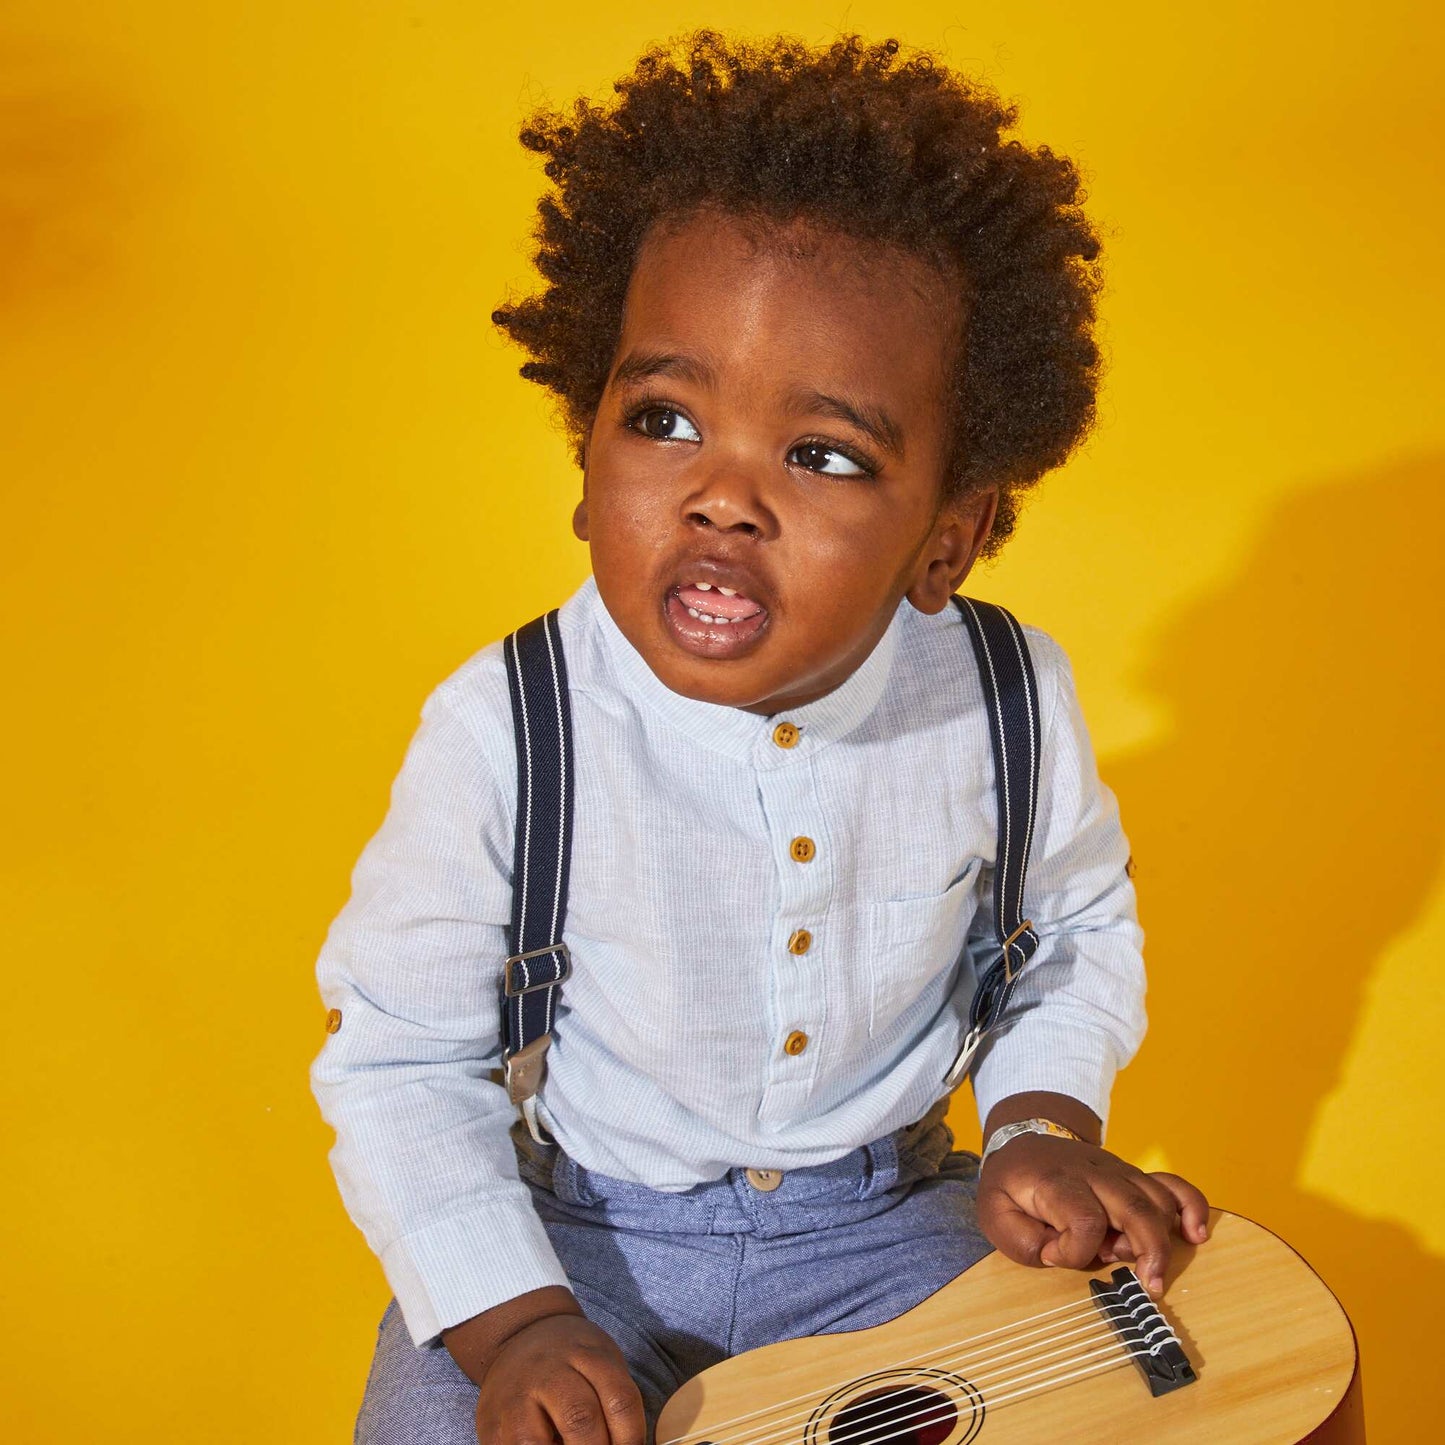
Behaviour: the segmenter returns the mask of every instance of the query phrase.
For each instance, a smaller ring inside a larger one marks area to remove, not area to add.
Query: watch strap
[[[994,1131],[988,1140],[980,1159],[980,1168],[992,1153],[1013,1139],[1025,1134],[1042,1134],[1082,1142],[1082,1138],[1070,1129],[1053,1121],[1041,1118],[1031,1118],[1003,1126]]]

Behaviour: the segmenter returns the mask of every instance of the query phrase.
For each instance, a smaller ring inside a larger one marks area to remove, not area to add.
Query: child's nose
[[[778,519],[769,502],[762,482],[746,467],[733,464],[713,467],[684,500],[682,510],[684,520],[691,525],[712,528],[765,540],[778,535]]]

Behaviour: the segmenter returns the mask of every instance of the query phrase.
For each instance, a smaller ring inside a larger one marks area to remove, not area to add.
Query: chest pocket
[[[870,997],[869,1036],[884,1035],[927,994],[927,1011],[931,1014],[941,1002],[945,986],[964,950],[967,933],[979,904],[978,879],[983,860],[975,858],[962,875],[941,894],[886,900],[871,905],[868,911],[868,943],[865,967]]]

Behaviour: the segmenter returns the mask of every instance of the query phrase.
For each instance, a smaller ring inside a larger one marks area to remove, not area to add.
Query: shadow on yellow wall
[[[52,53],[42,42],[20,42],[12,34],[0,52],[0,94],[6,99],[0,119],[0,307],[7,313],[40,308],[57,293],[96,285],[112,263],[116,234],[142,206],[155,182],[130,152],[140,121],[103,79],[82,73],[72,53]]]
[[[1151,1034],[1137,1062],[1120,1079],[1111,1144],[1129,1157],[1158,1146],[1216,1202],[1269,1224],[1298,1247],[1337,1291],[1364,1342],[1365,1393],[1378,1439],[1420,1438],[1417,1350],[1432,1304],[1445,1290],[1445,1265],[1401,1226],[1358,1216],[1300,1186],[1301,1166],[1322,1103],[1339,1082],[1373,974],[1385,949],[1419,918],[1438,872],[1445,835],[1445,783],[1439,765],[1439,695],[1431,682],[1445,618],[1439,581],[1411,544],[1440,536],[1445,516],[1445,458],[1432,457],[1302,492],[1273,516],[1231,587],[1194,605],[1164,630],[1145,680],[1173,712],[1174,729],[1165,743],[1109,768],[1139,864],[1141,905],[1149,938]],[[1358,1138],[1360,1170],[1380,1168],[1368,1137]],[[1419,1147],[1432,1150],[1439,1131],[1422,1115]]]

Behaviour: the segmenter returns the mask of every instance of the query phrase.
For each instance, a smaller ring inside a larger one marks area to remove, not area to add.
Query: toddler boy
[[[643,58],[614,103],[536,120],[522,140],[547,158],[537,260],[546,288],[495,318],[532,356],[522,372],[556,392],[577,443],[585,482],[574,528],[590,545],[594,577],[559,610],[555,638],[566,667],[575,794],[565,942],[572,958],[526,1130],[492,1072],[503,1058],[497,1017],[513,907],[518,770],[504,651],[488,647],[437,689],[319,964],[332,1033],[313,1071],[346,1204],[380,1256],[397,1298],[384,1320],[357,1439],[442,1445],[641,1445],[670,1391],[716,1359],[786,1336],[866,1327],[896,1317],[996,1246],[1020,1261],[1081,1267],[1128,1258],[1157,1293],[1175,1229],[1204,1238],[1205,1199],[1176,1175],[1145,1175],[1099,1147],[1111,1081],[1143,1034],[1143,983],[1125,838],[1095,768],[1062,653],[1030,629],[1042,756],[1024,905],[1040,944],[972,1071],[989,1157],[953,1153],[941,1108],[979,974],[999,950],[990,915],[999,824],[985,687],[951,596],[1012,530],[1020,491],[1067,455],[1093,418],[1095,242],[1068,162],[1000,138],[1014,117],[993,95],[894,45],[735,45],[705,34]]]

